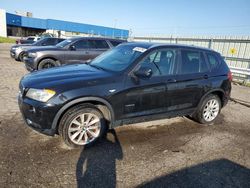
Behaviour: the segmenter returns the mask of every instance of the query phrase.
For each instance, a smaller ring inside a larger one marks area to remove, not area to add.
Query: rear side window
[[[215,68],[219,65],[219,61],[220,62],[218,57],[215,55],[211,53],[207,53],[207,57],[209,64],[212,70],[213,69]]]
[[[208,69],[203,53],[199,52],[200,51],[188,50],[182,50],[181,53],[181,57],[182,61],[181,66],[181,74],[187,74],[198,73],[207,72],[208,70]]]

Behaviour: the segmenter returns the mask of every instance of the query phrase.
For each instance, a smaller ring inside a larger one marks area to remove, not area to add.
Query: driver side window
[[[143,66],[148,67],[152,69],[152,76],[164,76],[173,74],[174,70],[174,65],[176,64],[177,58],[177,50],[173,49],[160,49],[152,52],[144,58],[145,59],[141,62],[141,66]]]
[[[76,49],[76,50],[87,49],[89,48],[89,42],[86,40],[80,40],[76,42],[75,41],[74,45]]]

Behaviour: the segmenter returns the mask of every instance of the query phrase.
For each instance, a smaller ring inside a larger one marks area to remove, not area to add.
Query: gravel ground
[[[250,187],[250,108],[235,102],[229,102],[214,125],[210,126],[202,126],[184,117],[154,121],[120,127],[108,133],[106,137],[93,147],[80,149],[70,150],[64,145],[60,137],[49,137],[38,133],[27,127],[24,123],[19,112],[16,99],[19,81],[22,76],[27,73],[22,63],[15,61],[9,57],[9,44],[0,44],[0,144],[0,187]],[[249,104],[250,88],[233,85],[232,97]]]

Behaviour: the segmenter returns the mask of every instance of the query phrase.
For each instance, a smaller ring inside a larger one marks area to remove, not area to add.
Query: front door
[[[90,59],[91,59],[92,55],[90,49],[89,41],[85,39],[84,39],[77,41],[71,45],[75,48],[74,49],[70,49],[69,47],[68,51],[65,52],[65,57],[64,59],[66,64],[73,64],[81,62],[84,62]]]
[[[123,113],[125,118],[137,116],[150,115],[162,113],[167,112],[167,105],[168,101],[166,83],[172,80],[175,80],[175,76],[174,73],[176,65],[177,57],[177,50],[173,49],[166,48],[154,50],[150,53],[136,66],[136,70],[142,67],[149,67],[152,71],[152,76],[148,78],[138,78],[128,77],[125,86],[126,89],[124,97],[124,107]]]

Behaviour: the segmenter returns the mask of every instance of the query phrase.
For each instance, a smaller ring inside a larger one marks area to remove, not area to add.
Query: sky
[[[250,36],[250,0],[56,0],[44,0],[40,1],[28,0],[0,0],[0,8],[5,10],[10,13],[14,13],[16,10],[21,11],[28,11],[33,13],[33,17],[41,18],[56,19],[105,26],[126,29],[131,31],[132,36],[220,36]]]

